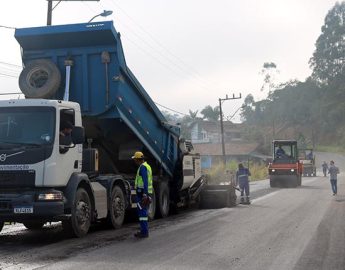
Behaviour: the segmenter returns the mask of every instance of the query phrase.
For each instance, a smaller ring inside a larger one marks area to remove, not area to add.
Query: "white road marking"
[[[273,192],[263,196],[256,199],[254,199],[253,198],[252,203],[256,203],[257,202],[268,198],[277,194],[280,190]]]

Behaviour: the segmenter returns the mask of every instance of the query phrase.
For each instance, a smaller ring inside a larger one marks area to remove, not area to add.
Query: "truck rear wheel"
[[[45,223],[46,222],[38,221],[25,221],[27,222],[23,222],[23,224],[27,229],[32,230],[41,230],[43,227]]]
[[[4,224],[4,222],[0,222],[0,233],[2,231]]]
[[[58,89],[60,85],[61,80],[61,76],[60,72],[55,63],[50,60],[46,59],[38,59],[29,62],[22,71],[19,78],[19,86],[24,95],[29,98],[47,98],[52,96]]]
[[[81,237],[85,236],[88,232],[91,224],[91,204],[89,196],[87,192],[84,188],[78,188],[73,205],[71,211],[71,220],[63,221],[62,224],[65,231],[77,237]]]
[[[152,201],[150,205],[149,204],[148,212],[148,216],[149,220],[154,220],[154,219],[156,212],[156,201],[155,190],[153,190],[153,192],[151,196],[152,197]]]
[[[113,228],[117,229],[121,227],[124,221],[125,215],[125,196],[123,191],[121,187],[117,186],[114,186],[111,196],[110,201],[108,219],[109,225],[110,223]]]
[[[168,216],[169,215],[170,203],[170,192],[169,188],[168,183],[167,181],[163,181],[159,183],[157,191],[157,206],[158,206],[156,210],[157,212],[157,216],[163,218]]]

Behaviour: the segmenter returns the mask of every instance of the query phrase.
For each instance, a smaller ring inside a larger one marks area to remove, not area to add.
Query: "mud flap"
[[[227,207],[231,207],[236,206],[236,199],[235,188],[230,185],[205,185],[205,186],[201,192],[200,197],[200,201],[199,208],[204,209],[215,209]]]

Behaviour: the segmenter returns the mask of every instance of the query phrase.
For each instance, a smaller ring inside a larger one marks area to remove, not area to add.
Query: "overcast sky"
[[[260,91],[264,79],[260,72],[264,62],[276,62],[279,72],[275,82],[284,82],[290,79],[304,80],[311,73],[308,62],[315,48],[315,42],[319,35],[326,15],[336,2],[335,0],[182,0],[101,0],[97,2],[61,2],[53,12],[53,24],[62,24],[86,22],[105,9],[114,11],[112,15],[106,18],[114,21],[115,27],[121,34],[127,63],[154,101],[182,113],[188,113],[189,109],[199,111],[207,105],[218,106],[218,98],[241,93],[243,98],[250,93],[258,100],[264,98],[268,93]],[[47,0],[12,0],[0,2],[0,26],[20,27],[41,26],[46,24]],[[18,83],[19,67],[6,64],[21,65],[20,49],[13,36],[14,30],[0,27],[1,48],[0,53],[0,93],[19,92]],[[226,116],[232,115],[244,101],[226,101],[223,108]],[[238,121],[238,116],[233,119]],[[99,17],[95,21],[103,19]]]

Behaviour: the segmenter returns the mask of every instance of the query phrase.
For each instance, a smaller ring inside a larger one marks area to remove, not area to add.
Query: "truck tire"
[[[41,230],[43,227],[45,223],[46,222],[38,221],[27,221],[22,223],[24,224],[23,225],[29,230]]]
[[[124,221],[125,215],[125,196],[123,191],[121,187],[115,185],[112,191],[109,206],[108,223],[115,229],[117,229],[121,227]]]
[[[0,232],[1,232],[4,226],[4,222],[1,221],[0,224]]]
[[[170,203],[170,190],[167,181],[163,181],[158,184],[157,194],[156,192],[157,196],[156,202],[157,202],[156,212],[158,217],[164,218],[168,216],[169,215]]]
[[[30,98],[45,98],[52,97],[58,89],[60,85],[61,79],[61,75],[59,70],[55,64],[51,60],[45,59],[37,59],[29,62],[22,71],[19,78],[19,86],[25,97]]]
[[[149,206],[148,211],[148,217],[150,221],[154,220],[154,219],[156,212],[156,200],[155,191],[153,188],[153,192],[151,196],[152,198],[152,202]]]
[[[84,188],[78,188],[76,193],[75,200],[73,203],[71,211],[71,219],[62,222],[63,228],[66,233],[71,234],[76,237],[81,237],[85,236],[88,232],[91,224],[91,204],[89,196],[87,192]]]

